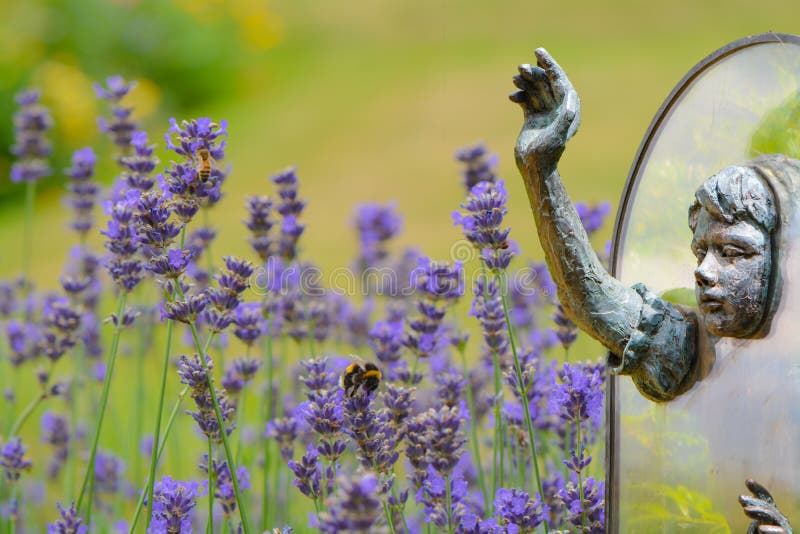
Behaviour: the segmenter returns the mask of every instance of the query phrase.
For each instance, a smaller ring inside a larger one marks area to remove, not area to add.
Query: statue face
[[[752,336],[759,328],[767,308],[772,258],[770,235],[760,227],[746,221],[727,222],[718,220],[702,208],[699,214],[692,244],[692,249],[699,263],[695,273],[695,292],[698,305],[708,331],[720,337],[746,338]]]

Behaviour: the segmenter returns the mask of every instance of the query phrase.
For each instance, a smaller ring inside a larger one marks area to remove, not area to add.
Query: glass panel
[[[796,523],[800,522],[800,340],[796,334],[800,318],[800,224],[790,223],[793,238],[781,267],[784,279],[781,302],[767,338],[756,340],[722,339],[715,347],[716,361],[710,375],[674,401],[658,404],[641,397],[629,377],[616,378],[616,458],[618,487],[609,496],[617,502],[619,533],[704,533],[745,532],[749,522],[737,502],[746,478],[754,478],[771,490],[783,512]],[[692,235],[687,222],[687,211],[701,182],[726,166],[743,162],[762,153],[778,152],[800,158],[800,46],[794,43],[764,43],[749,46],[714,62],[690,82],[663,118],[642,158],[621,224],[616,275],[627,284],[642,282],[665,298],[695,306],[693,271],[697,263],[690,249]]]

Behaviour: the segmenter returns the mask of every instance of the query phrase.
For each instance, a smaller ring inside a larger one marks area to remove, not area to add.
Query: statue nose
[[[718,280],[718,273],[719,265],[712,253],[707,253],[703,260],[694,271],[696,282],[701,286],[712,286],[716,284]]]

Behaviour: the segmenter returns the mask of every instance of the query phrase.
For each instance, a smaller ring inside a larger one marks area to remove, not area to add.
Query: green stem
[[[110,386],[113,375],[122,327],[117,325],[113,335],[101,397],[98,419],[89,459],[89,461],[76,508],[80,511],[86,491],[87,484],[89,487],[86,517],[86,525],[90,525],[93,494],[94,471],[95,465],[96,455],[109,396]],[[117,310],[117,316],[121,322],[124,313],[127,296],[127,292],[123,290],[120,294]]]
[[[386,500],[382,500],[382,504],[388,527],[391,534],[395,534],[395,530],[392,515],[390,509]]]
[[[226,430],[225,421],[221,413],[218,397],[213,385],[211,373],[208,368],[206,361],[206,354],[202,348],[196,326],[194,321],[190,321],[189,325],[195,345],[200,354],[200,361],[207,378],[209,390],[224,446],[226,457],[230,471],[235,496],[239,510],[244,534],[249,534],[250,531],[249,524],[245,507],[246,503],[242,497],[238,479],[236,475],[237,471]],[[180,298],[185,298],[181,289],[180,285],[176,285]]]
[[[473,391],[471,385],[470,376],[465,351],[463,347],[458,350],[461,356],[464,376],[467,383],[466,390],[469,409],[472,415],[471,430],[471,439],[473,452],[478,473],[479,486],[483,496],[485,509],[486,511],[490,510],[491,499],[489,497],[484,476],[478,436],[477,432],[476,415]]]
[[[158,407],[156,410],[156,418],[154,431],[153,444],[146,492],[148,499],[148,503],[152,503],[154,489],[155,473],[158,460],[158,451],[161,440],[160,433],[162,415],[166,392],[166,385],[170,362],[171,343],[173,331],[174,322],[170,320],[167,324],[166,338],[165,342]],[[149,528],[152,515],[148,513],[146,523],[146,530]],[[130,532],[133,533],[138,515],[132,523]]]
[[[449,475],[445,475],[444,479],[445,485],[446,500],[447,514],[447,528],[448,534],[452,534],[453,532],[452,503],[452,493],[450,485],[450,479]]]
[[[579,495],[581,508],[581,521],[583,529],[585,529],[587,520],[586,516],[584,492],[582,481],[582,468],[577,472],[578,480]],[[576,436],[577,442],[575,447],[581,457],[581,426],[580,421],[576,419]]]
[[[518,387],[529,439],[530,451],[534,469],[535,481],[540,497],[543,498],[544,494],[542,487],[536,447],[536,442],[527,399],[527,389],[523,379],[521,366],[519,360],[516,344],[508,310],[507,295],[499,273],[495,273],[496,278],[501,296],[505,319],[512,351],[514,362],[514,366]],[[547,519],[543,522],[545,534],[549,533],[549,527]]]
[[[155,472],[158,460],[158,451],[160,443],[160,431],[163,408],[165,400],[167,376],[169,368],[169,362],[174,321],[170,320],[167,323],[167,329],[164,350],[158,406],[157,405],[153,442],[146,493],[148,497],[148,501],[152,509],[153,496],[155,480]],[[184,246],[186,234],[186,225],[184,224],[181,229],[180,238],[179,237],[180,249]],[[180,286],[180,281],[176,279],[173,282],[173,288],[169,298],[174,301],[176,293],[176,288]],[[145,531],[149,529],[150,524],[152,517],[152,513],[147,515]],[[138,517],[138,510],[131,527],[130,533],[133,533]]]
[[[36,187],[36,182],[32,181],[26,183],[26,187],[24,225],[22,263],[23,275],[26,279],[26,287],[25,294],[29,293],[31,285],[31,269],[34,239],[33,232],[34,206]]]
[[[267,531],[272,513],[273,506],[269,506],[269,472],[271,468],[271,460],[269,452],[270,446],[270,439],[264,436],[263,446],[264,458],[264,474],[262,500],[262,519],[261,532]],[[272,412],[273,408],[273,376],[272,337],[268,332],[265,341],[265,353],[264,357],[267,371],[267,387],[266,410],[265,423],[271,421],[273,416]]]
[[[180,392],[171,412],[166,424],[164,434],[160,444],[156,445],[155,438],[153,444],[155,450],[157,447],[156,464],[160,461],[166,445],[166,441],[170,433],[174,421],[189,388],[190,387],[186,386]],[[140,496],[136,506],[130,529],[128,534],[134,534],[143,505],[145,496],[148,495],[147,490],[149,486],[149,482],[150,478],[148,478],[144,491],[140,492]]]
[[[136,480],[140,480],[142,466],[141,455],[138,450],[142,440],[143,426],[143,409],[145,393],[144,380],[144,357],[146,350],[144,339],[147,333],[145,327],[140,325],[139,329],[139,347],[138,354],[135,354],[137,370],[136,404],[135,409],[136,413],[135,422],[135,440],[132,444],[132,448],[134,459],[134,468],[133,473]]]
[[[214,528],[213,523],[214,488],[214,478],[213,455],[212,441],[209,435],[207,439],[208,443],[208,460],[207,464],[208,476],[208,497],[209,501],[208,505],[209,507],[207,527],[207,532],[213,533]],[[235,471],[231,471],[232,478],[235,478]],[[222,432],[225,431],[223,426],[221,426]]]
[[[241,461],[241,456],[243,436],[243,421],[245,409],[245,403],[248,383],[244,383],[242,390],[239,396],[239,404],[236,411],[236,428],[240,429],[238,437],[235,458],[238,465]]]
[[[43,401],[47,396],[46,391],[43,391],[27,405],[15,422],[9,432],[9,436],[18,436],[19,432],[24,424],[35,410]]]

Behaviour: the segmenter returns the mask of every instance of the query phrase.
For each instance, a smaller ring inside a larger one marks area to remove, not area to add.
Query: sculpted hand
[[[513,82],[520,89],[509,96],[510,100],[519,104],[524,111],[524,121],[515,149],[517,164],[521,169],[536,170],[541,176],[545,176],[554,170],[569,138],[575,134],[580,121],[580,105],[578,96],[563,70],[542,47],[534,51],[537,58],[537,66],[525,64],[519,66],[519,74],[513,78]]]
[[[739,500],[745,514],[753,520],[748,529],[748,534],[792,534],[792,529],[787,518],[778,509],[771,494],[765,487],[749,478],[745,484],[753,495],[740,495]]]

